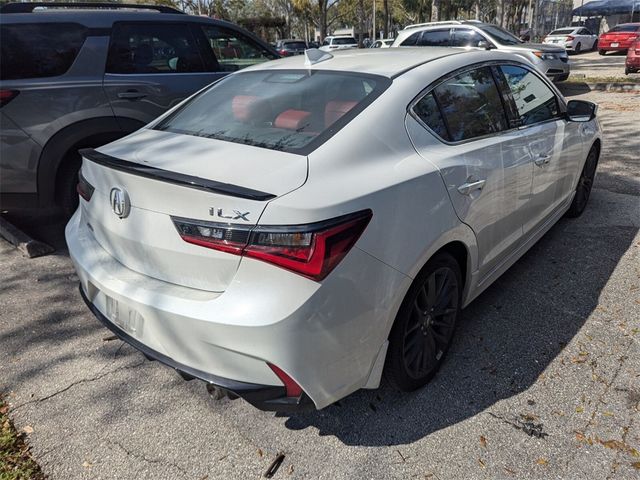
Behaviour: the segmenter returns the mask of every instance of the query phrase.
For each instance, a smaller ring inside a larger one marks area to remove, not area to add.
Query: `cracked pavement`
[[[345,479],[556,478],[640,479],[640,138],[637,119],[640,105],[639,95],[590,92],[573,97],[598,101],[607,139],[589,208],[579,220],[564,219],[465,311],[452,350],[439,375],[426,388],[411,394],[399,394],[384,383],[379,390],[360,391],[319,412],[283,415],[258,411],[240,400],[211,400],[203,383],[187,381],[114,338],[87,310],[78,294],[77,279],[63,245],[61,224],[53,217],[14,216],[13,221],[40,239],[58,246],[57,254],[28,260],[0,239],[0,389],[11,405],[10,415],[18,429],[33,427],[27,438],[36,459],[50,479],[247,479],[260,477],[280,451],[287,457],[273,478]]]

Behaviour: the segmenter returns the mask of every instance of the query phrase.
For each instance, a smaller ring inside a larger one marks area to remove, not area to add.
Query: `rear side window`
[[[424,31],[420,39],[417,44],[419,46],[451,46],[450,29],[442,30]]]
[[[434,94],[448,128],[450,141],[461,141],[499,132],[508,128],[508,124],[500,95],[489,67],[485,67],[474,70],[468,71],[447,80],[434,89]]]
[[[559,113],[559,109],[556,96],[548,86],[538,77],[534,73],[524,68],[510,65],[500,67],[506,79],[515,102],[519,118],[519,124],[524,126],[542,122],[558,117]]]
[[[1,25],[0,30],[1,43],[0,66],[0,79],[4,80],[36,78],[60,76],[67,72],[76,58],[83,44],[87,34],[87,29],[81,25],[70,23],[44,24],[23,24]]]
[[[140,74],[202,72],[206,71],[202,58],[189,28],[187,24],[163,23],[154,24],[150,23],[131,24],[122,23],[114,25],[106,68],[107,73],[126,74]]]
[[[410,36],[405,40],[402,42],[401,46],[415,46],[417,43],[422,33],[423,32],[416,32]]]
[[[214,26],[202,26],[208,46],[212,52],[218,64],[213,67],[217,71],[236,71],[249,66],[277,58],[275,56],[253,41],[234,31]],[[285,43],[284,48],[292,48],[296,43]]]
[[[334,38],[332,44],[335,45],[345,45],[356,44],[357,42],[354,37],[336,37],[338,38]]]
[[[439,108],[432,93],[429,93],[416,103],[413,108],[414,113],[435,133],[442,138],[446,140],[450,140],[448,132]]]
[[[379,76],[308,70],[262,70],[231,75],[213,85],[207,90],[196,96],[157,125],[156,129],[278,150],[305,154],[326,140],[375,99],[389,85],[390,80]]]

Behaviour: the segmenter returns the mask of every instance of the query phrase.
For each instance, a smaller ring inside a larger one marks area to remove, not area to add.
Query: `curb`
[[[640,91],[640,83],[633,83],[613,82],[603,83],[575,82],[569,81],[571,82],[564,82],[563,87],[569,89],[583,89],[586,87],[592,90],[618,92],[635,92]]]
[[[49,254],[55,251],[54,248],[42,242],[33,239],[0,216],[0,236],[2,237],[21,251],[23,255],[29,258],[33,258]]]

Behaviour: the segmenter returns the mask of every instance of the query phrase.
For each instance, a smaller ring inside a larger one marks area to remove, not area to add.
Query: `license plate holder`
[[[144,322],[144,319],[138,311],[119,301],[105,294],[106,314],[107,318],[117,326],[132,336],[139,338],[142,334]]]
[[[615,48],[618,47],[619,47],[619,43],[617,42],[613,42],[612,44],[611,42],[611,47]]]

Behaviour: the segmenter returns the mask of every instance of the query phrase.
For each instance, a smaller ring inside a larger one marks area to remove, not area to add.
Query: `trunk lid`
[[[188,287],[219,292],[225,290],[237,270],[241,257],[231,254],[187,243],[180,237],[171,217],[247,226],[256,224],[268,202],[303,185],[307,176],[307,160],[305,156],[212,139],[155,130],[144,129],[93,152],[83,152],[82,175],[95,189],[89,202],[82,201],[83,216],[100,245],[118,261],[134,271],[165,281]],[[112,207],[110,195],[113,188],[126,192],[130,205],[129,213],[121,219]]]

